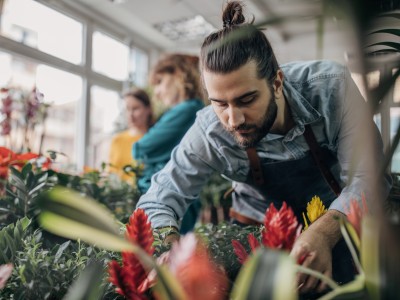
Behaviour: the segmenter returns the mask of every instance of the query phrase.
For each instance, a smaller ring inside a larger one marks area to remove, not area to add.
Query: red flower
[[[236,240],[232,240],[232,244],[234,249],[234,252],[238,258],[238,261],[242,264],[246,261],[248,257],[248,253],[246,251],[244,247],[240,242]],[[259,246],[260,248],[260,244],[259,242],[253,234],[249,234],[248,237],[248,241],[252,251],[253,253]]]
[[[9,149],[4,147],[0,147],[0,178],[6,179],[8,174],[8,167],[11,166],[15,166],[19,168],[22,168],[29,160],[34,159],[39,157],[39,154],[29,153],[17,154],[12,151]]]
[[[145,293],[149,287],[146,280],[148,273],[143,267],[137,258],[136,255],[130,252],[122,252],[122,268],[116,261],[112,261],[109,265],[109,278],[110,282],[117,286],[115,291],[129,299],[147,299]],[[126,227],[126,236],[128,240],[138,245],[150,255],[154,254],[154,249],[152,245],[154,241],[151,225],[146,215],[143,210],[137,209],[131,216]]]
[[[286,205],[286,202],[283,202],[281,209],[278,211],[271,202],[270,205],[265,214],[264,228],[262,232],[262,245],[274,249],[282,249],[290,251],[292,248],[295,241],[300,234],[302,226],[299,223],[292,209]],[[232,244],[234,249],[234,252],[238,258],[238,261],[243,264],[249,256],[242,244],[236,240],[232,240]],[[261,245],[253,234],[248,234],[248,241],[252,251],[253,252]]]
[[[265,227],[262,233],[262,244],[270,248],[278,249],[291,250],[296,239],[300,234],[302,226],[299,223],[292,209],[286,205],[286,202],[283,202],[281,209],[279,211],[275,208],[273,204],[271,203],[265,214],[265,219],[264,223]]]

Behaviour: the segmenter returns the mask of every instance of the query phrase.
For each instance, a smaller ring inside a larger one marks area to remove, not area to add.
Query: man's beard
[[[268,134],[277,117],[277,106],[274,95],[272,92],[272,97],[264,115],[261,121],[257,124],[248,124],[244,123],[239,126],[235,128],[225,127],[226,130],[232,134],[235,140],[241,147],[248,148],[254,147],[262,138]],[[239,133],[240,130],[252,130],[254,131],[244,134]]]

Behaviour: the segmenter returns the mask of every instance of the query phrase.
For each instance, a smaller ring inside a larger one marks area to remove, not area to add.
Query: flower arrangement
[[[50,105],[44,102],[44,96],[37,88],[33,88],[31,91],[27,92],[17,88],[8,87],[0,88],[0,98],[3,106],[0,109],[0,135],[4,140],[4,142],[9,148],[19,152],[26,151],[31,151],[34,147],[35,140],[40,141],[37,150],[40,154],[42,141],[45,133],[44,126],[43,126],[40,132],[38,125],[43,124],[47,116],[47,110]]]

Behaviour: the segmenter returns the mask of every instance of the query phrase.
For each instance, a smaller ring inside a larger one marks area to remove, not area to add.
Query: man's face
[[[274,90],[263,77],[262,79],[257,78],[256,64],[252,61],[235,71],[226,74],[214,73],[204,70],[203,77],[210,101],[213,108],[219,119],[227,131],[233,135],[238,144],[245,148],[252,147],[267,134],[276,120],[277,112],[277,107]]]

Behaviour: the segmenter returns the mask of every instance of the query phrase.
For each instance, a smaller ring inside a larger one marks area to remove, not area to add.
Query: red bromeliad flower
[[[270,248],[277,249],[283,249],[289,251],[291,250],[295,241],[300,234],[302,226],[299,223],[292,209],[287,206],[286,202],[283,202],[281,209],[278,211],[272,203],[270,205],[266,212],[265,217],[264,223],[265,227],[262,233],[262,244]]]
[[[267,247],[275,249],[281,249],[289,251],[291,250],[295,241],[300,234],[302,226],[299,223],[292,209],[286,205],[286,202],[283,202],[281,209],[278,211],[272,203],[266,211],[264,224],[265,226],[262,232],[262,244]],[[243,264],[249,256],[244,246],[238,240],[232,240],[232,244],[234,249],[234,252],[238,258],[238,261]],[[252,251],[253,252],[261,245],[253,234],[248,234],[248,241]]]
[[[362,194],[362,208],[359,203],[356,199],[351,199],[350,202],[347,213],[347,218],[354,228],[356,230],[358,237],[361,237],[361,221],[364,214],[368,213],[368,208],[366,202],[365,196],[366,195]]]
[[[136,299],[134,300],[148,299],[145,293],[150,287],[148,279],[146,280],[148,273],[143,267],[135,254],[128,252],[122,252],[122,268],[116,261],[112,261],[109,265],[109,278],[110,282],[117,286],[115,291],[129,299]],[[146,252],[150,255],[153,255],[154,249],[152,246],[154,240],[151,225],[146,215],[142,209],[137,209],[131,216],[126,227],[126,236],[129,241],[138,245]]]

